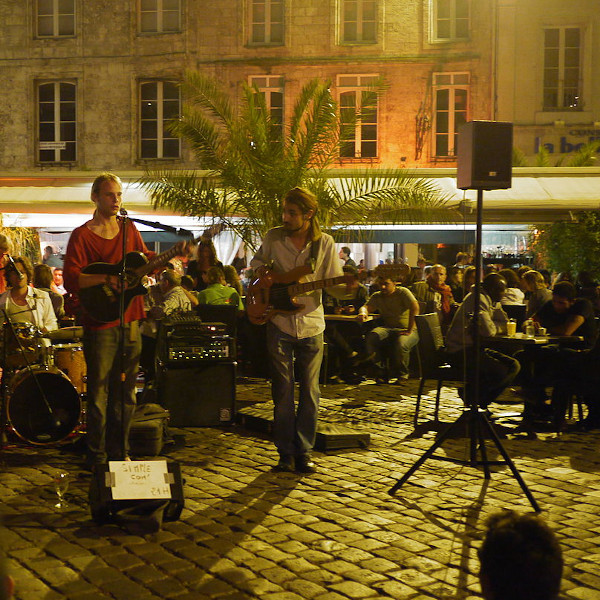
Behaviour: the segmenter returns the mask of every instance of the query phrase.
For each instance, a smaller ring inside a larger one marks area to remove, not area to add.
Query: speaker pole
[[[536,513],[542,511],[504,447],[500,439],[486,415],[479,405],[480,391],[481,345],[479,328],[481,284],[483,263],[482,258],[483,190],[510,187],[510,183],[495,184],[490,181],[477,185],[473,182],[472,162],[479,152],[491,152],[492,149],[476,148],[472,142],[473,132],[477,131],[477,122],[466,123],[459,133],[459,172],[457,176],[459,189],[477,189],[476,240],[475,259],[476,275],[472,329],[474,360],[474,366],[471,377],[470,386],[465,385],[465,391],[469,390],[465,397],[466,407],[460,417],[445,430],[434,443],[393,486],[388,493],[393,496],[397,491],[427,459],[432,458],[475,467],[482,465],[485,479],[491,479],[490,465],[507,465]],[[446,456],[436,456],[435,452],[456,430],[460,431],[466,426],[468,431],[470,451],[468,461]],[[490,461],[487,456],[484,433],[488,433],[502,457],[503,461]],[[465,148],[464,131],[468,137],[469,172],[466,179],[469,183],[465,186],[465,173],[461,166],[461,147]],[[495,125],[506,127],[506,123],[486,122],[484,127],[493,130]],[[489,174],[491,178],[496,177],[497,171],[492,169]],[[478,449],[481,454],[481,461],[477,457]],[[512,123],[511,125],[511,145],[512,143]]]

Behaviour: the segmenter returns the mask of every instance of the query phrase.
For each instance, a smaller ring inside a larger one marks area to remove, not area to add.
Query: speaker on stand
[[[388,492],[393,495],[429,457],[476,467],[482,465],[485,479],[491,479],[490,465],[507,465],[535,511],[540,512],[540,508],[503,445],[493,426],[489,421],[484,410],[479,405],[481,345],[479,327],[482,257],[483,190],[510,188],[512,175],[512,147],[513,123],[486,121],[471,121],[460,127],[458,134],[458,154],[457,185],[459,189],[477,189],[476,251],[475,256],[476,282],[473,294],[474,302],[472,321],[473,354],[474,366],[471,383],[468,394],[465,398],[465,408],[460,417],[443,432],[434,443],[393,486]],[[469,437],[469,458],[465,460],[447,456],[436,456],[435,452],[456,430],[460,431],[466,426]],[[485,434],[492,439],[503,460],[494,461],[488,460],[485,442]]]

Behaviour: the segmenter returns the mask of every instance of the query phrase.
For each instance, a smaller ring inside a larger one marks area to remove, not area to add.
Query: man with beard
[[[272,395],[274,406],[274,440],[280,456],[275,471],[310,473],[315,472],[316,468],[311,455],[315,440],[320,396],[319,376],[323,353],[324,314],[320,291],[318,289],[294,299],[301,309],[293,314],[275,314],[267,324],[267,346],[272,370]],[[295,187],[283,197],[282,226],[271,229],[265,236],[261,246],[250,264],[260,277],[271,271],[272,276],[284,281],[285,274],[299,267],[305,268],[307,281],[342,276],[342,270],[332,237],[321,232],[317,217],[318,204],[315,196],[306,189]],[[299,381],[299,398],[297,408],[295,404],[295,380]],[[271,269],[265,268],[272,263]]]

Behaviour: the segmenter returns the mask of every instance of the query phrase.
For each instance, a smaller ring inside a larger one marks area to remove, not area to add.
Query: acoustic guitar
[[[142,278],[149,273],[163,266],[172,258],[178,255],[178,251],[175,246],[170,249],[154,257],[150,261],[142,252],[130,252],[126,254],[125,259],[115,264],[100,262],[92,263],[82,269],[82,273],[110,275],[119,277],[125,263],[125,273],[126,289],[121,293],[105,283],[80,289],[79,294],[80,303],[88,315],[96,321],[107,323],[119,319],[121,296],[124,297],[125,311],[135,296],[147,294],[147,290],[142,282]]]
[[[348,283],[354,278],[350,275],[345,275],[302,283],[298,283],[297,279],[311,272],[310,267],[300,266],[285,274],[277,274],[267,269],[264,273],[252,282],[248,287],[246,295],[246,312],[251,323],[259,325],[264,324],[277,314],[294,314],[304,307],[293,302],[293,298],[304,293],[321,289],[343,283]]]

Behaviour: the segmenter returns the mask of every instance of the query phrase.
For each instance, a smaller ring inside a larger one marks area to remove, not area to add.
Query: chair
[[[418,418],[421,398],[426,380],[437,380],[436,404],[434,414],[434,421],[438,421],[441,388],[444,381],[464,382],[464,377],[445,361],[442,352],[444,342],[438,314],[433,313],[419,315],[415,317],[419,338],[417,348],[421,369],[421,375],[414,415],[414,427],[418,426]]]

